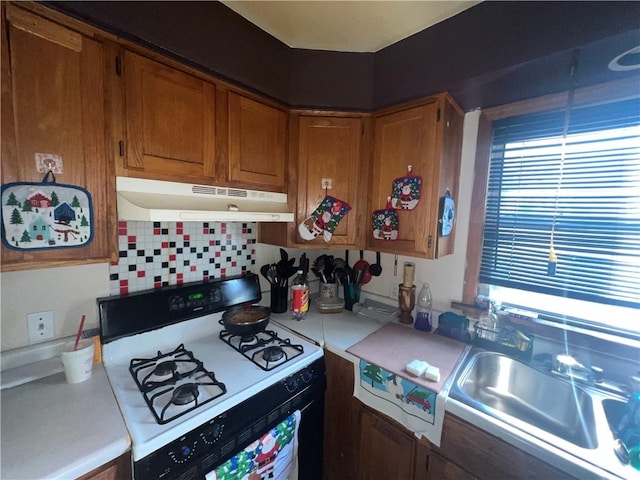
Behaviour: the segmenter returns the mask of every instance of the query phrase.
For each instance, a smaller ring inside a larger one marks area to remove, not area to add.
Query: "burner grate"
[[[300,355],[304,352],[303,346],[298,344],[292,344],[290,339],[284,339],[278,336],[277,333],[271,330],[265,330],[254,335],[250,336],[245,336],[233,334],[227,330],[222,330],[219,335],[220,339],[240,353],[246,358],[265,371],[271,370],[287,362]]]
[[[203,363],[195,358],[192,351],[186,350],[182,343],[175,350],[165,353],[159,351],[157,356],[150,358],[135,358],[130,361],[129,369],[149,408],[160,425],[165,424],[217,398],[226,393],[226,386],[217,380],[214,373],[204,368]],[[199,401],[201,387],[207,387],[207,392],[203,400]]]

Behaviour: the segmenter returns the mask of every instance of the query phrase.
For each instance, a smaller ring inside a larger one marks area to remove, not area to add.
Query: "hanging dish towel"
[[[205,476],[206,480],[244,480],[259,479],[288,480],[297,471],[298,437],[298,432],[301,416],[300,411],[295,411],[289,417],[221,465]]]
[[[93,238],[93,212],[91,195],[86,189],[76,186],[56,183],[54,174],[50,170],[40,183],[19,182],[3,185],[1,196],[2,228],[2,241],[6,247],[16,250],[38,250],[56,248],[80,247],[89,244]]]
[[[418,437],[424,436],[433,444],[440,446],[446,398],[432,390],[412,382],[365,360],[361,360],[355,368],[356,379],[354,390],[354,396],[367,405],[389,416],[403,425]]]

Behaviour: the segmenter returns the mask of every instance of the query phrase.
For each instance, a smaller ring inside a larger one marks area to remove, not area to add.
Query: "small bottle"
[[[303,270],[298,270],[297,275],[294,279],[291,285],[291,306],[292,318],[299,320],[305,317],[309,307],[309,287],[308,282]]]
[[[432,297],[428,282],[424,282],[423,286],[418,295],[416,313],[415,328],[426,332],[430,332],[432,328]]]
[[[497,339],[498,318],[494,311],[494,303],[490,301],[488,305],[487,311],[482,313],[479,319],[479,323],[484,332],[483,338],[488,339],[486,340],[496,341]]]

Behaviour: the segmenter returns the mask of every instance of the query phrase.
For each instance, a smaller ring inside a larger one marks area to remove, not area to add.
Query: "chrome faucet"
[[[592,384],[601,379],[602,370],[598,367],[587,367],[582,364],[574,357],[568,354],[559,354],[553,357],[551,373],[570,379],[585,383]],[[600,376],[599,380],[596,376]]]

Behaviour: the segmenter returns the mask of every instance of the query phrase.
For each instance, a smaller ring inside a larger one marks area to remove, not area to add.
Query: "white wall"
[[[109,267],[107,263],[78,266],[2,273],[0,277],[1,299],[0,336],[0,350],[3,351],[28,345],[27,322],[27,314],[50,310],[54,312],[55,338],[76,334],[82,315],[86,314],[85,329],[98,326],[96,298],[109,295]]]
[[[98,326],[96,298],[109,295],[109,264],[95,264],[91,265],[0,273],[1,316],[0,321],[0,352],[28,345],[26,314],[53,309],[55,320],[55,337],[63,337],[75,334],[82,314],[87,314],[85,329]],[[410,261],[416,264],[415,283],[419,289],[422,281],[429,281],[434,301],[434,310],[448,310],[451,300],[461,300],[465,267],[468,226],[474,169],[476,143],[480,111],[474,111],[465,115],[459,196],[456,200],[456,231],[455,254],[436,260],[423,260],[411,257],[398,256],[398,276],[393,275],[394,256],[390,254],[381,254],[383,272],[380,277],[374,277],[362,290],[384,296],[389,295],[392,284],[402,283],[402,262]],[[254,270],[257,274],[261,265],[275,262],[280,259],[279,247],[257,243]],[[306,253],[312,262],[321,253],[343,256],[343,250],[311,250]],[[289,256],[298,258],[305,250],[287,249]],[[375,253],[365,251],[365,258],[372,264],[375,260]],[[358,258],[358,251],[350,251],[350,261],[352,265]],[[270,289],[267,282],[261,278],[261,287],[263,291]]]

